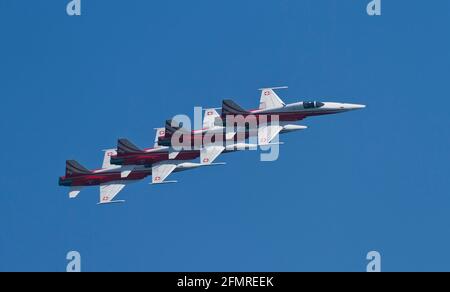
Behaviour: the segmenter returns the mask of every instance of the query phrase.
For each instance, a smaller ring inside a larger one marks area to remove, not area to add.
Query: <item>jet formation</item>
[[[154,146],[147,148],[141,148],[124,138],[118,139],[116,148],[104,150],[103,163],[101,169],[89,170],[74,160],[66,160],[66,166],[65,175],[59,178],[59,185],[69,187],[69,198],[75,198],[84,187],[99,186],[99,204],[125,202],[114,199],[126,185],[142,180],[151,175],[151,184],[160,184],[177,182],[167,180],[171,173],[205,167],[215,166],[225,164],[213,162],[222,154],[252,149],[262,146],[274,145],[278,135],[306,129],[308,127],[292,123],[309,117],[340,113],[364,108],[366,105],[333,102],[303,101],[287,104],[276,94],[275,90],[288,87],[275,87],[273,88],[262,88],[259,108],[255,110],[248,110],[244,109],[232,100],[223,100],[220,110],[216,108],[205,109],[202,128],[197,130],[185,129],[182,124],[173,120],[167,120],[164,127],[155,129]],[[239,120],[240,119],[245,123],[229,125]]]

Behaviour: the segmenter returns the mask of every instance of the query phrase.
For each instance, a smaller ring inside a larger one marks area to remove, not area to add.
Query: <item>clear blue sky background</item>
[[[65,12],[66,0],[38,1],[1,0],[0,5],[0,126],[2,141],[0,180],[0,270],[65,271],[67,251],[74,250],[81,252],[83,271],[365,271],[367,251],[376,250],[382,254],[382,270],[450,270],[449,158],[450,54],[450,1],[383,1],[382,17],[368,17],[365,9],[369,0],[247,1],[102,1],[82,0],[82,17],[68,17]],[[127,137],[142,147],[152,145],[154,128],[173,115],[183,113],[192,114],[193,106],[220,106],[221,98],[233,98],[247,108],[258,106],[259,86],[291,86],[279,94],[288,102],[304,100],[340,101],[368,104],[366,109],[352,113],[307,119],[301,123],[310,127],[307,131],[281,136],[284,143],[279,161],[261,163],[257,152],[230,154],[222,157],[228,166],[174,174],[181,183],[155,187],[148,185],[149,179],[127,187],[119,197],[128,201],[121,205],[97,206],[98,188],[85,189],[76,200],[69,200],[66,188],[58,187],[57,178],[64,173],[64,160],[73,158],[92,169],[101,166],[102,149],[114,146],[117,137]]]

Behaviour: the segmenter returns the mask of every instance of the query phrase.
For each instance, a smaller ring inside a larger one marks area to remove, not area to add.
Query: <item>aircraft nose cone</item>
[[[362,109],[366,107],[365,105],[357,104],[345,104],[345,109],[351,110]]]

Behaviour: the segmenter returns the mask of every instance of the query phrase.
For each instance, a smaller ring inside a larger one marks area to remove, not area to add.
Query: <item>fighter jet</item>
[[[59,185],[70,187],[69,196],[71,198],[77,197],[81,190],[87,186],[100,186],[100,197],[99,204],[120,202],[124,202],[122,200],[114,201],[113,200],[118,193],[128,184],[135,181],[143,179],[151,173],[151,168],[141,167],[135,169],[125,178],[121,177],[121,166],[115,166],[110,164],[110,157],[116,153],[116,149],[110,149],[105,151],[102,167],[101,169],[89,170],[76,161],[74,160],[66,160],[66,167],[65,176],[59,178]]]
[[[165,181],[171,173],[198,167],[207,166],[223,165],[225,163],[213,163],[207,164],[188,162],[185,160],[192,160],[200,156],[200,150],[172,151],[170,147],[160,146],[155,146],[152,148],[141,149],[126,139],[123,138],[118,140],[117,154],[112,156],[110,160],[112,164],[121,165],[121,177],[126,178],[132,174],[137,169],[144,167],[151,168],[152,184],[173,183],[177,181]],[[157,129],[157,132],[161,132],[161,129]]]
[[[155,141],[153,147],[142,149],[137,146],[128,140],[124,138],[119,139],[117,145],[117,154],[111,156],[111,164],[122,166],[121,171],[121,177],[125,178],[132,173],[133,169],[138,166],[145,166],[152,169],[152,184],[159,184],[173,182],[177,181],[166,181],[167,177],[173,172],[177,172],[186,168],[205,166],[223,165],[225,163],[212,163],[219,156],[211,152],[213,148],[201,149],[190,149],[178,151],[173,149],[173,147],[158,145],[158,139],[164,137],[169,130],[166,124],[166,128],[156,128]],[[188,160],[192,160],[203,156],[202,163],[185,162]],[[210,123],[211,116],[205,115],[203,122],[205,125]],[[241,150],[245,147],[241,145],[235,145],[236,150]],[[205,159],[204,155],[208,155]]]
[[[163,182],[171,172],[176,172],[207,166],[199,163],[173,161],[166,164],[160,164],[149,167],[142,165],[135,165],[130,171],[125,177],[123,175],[124,167],[119,165],[110,165],[110,157],[117,154],[115,149],[110,149],[105,151],[102,167],[101,169],[89,170],[73,159],[66,161],[66,169],[65,176],[59,177],[59,185],[62,186],[70,187],[69,198],[76,198],[80,192],[84,187],[91,186],[99,186],[100,190],[100,194],[99,204],[103,204],[124,202],[124,200],[114,200],[118,193],[127,185],[145,178],[153,173],[153,181],[159,182]]]
[[[157,142],[159,137],[165,135],[165,128],[156,128],[156,133],[154,146],[150,148],[141,149],[127,139],[123,138],[118,139],[117,144],[117,154],[112,156],[111,157],[111,164],[125,166],[122,174],[125,178],[134,165],[145,165],[150,166],[156,163],[168,160],[191,160],[199,157],[199,152],[195,150],[189,150],[181,152],[177,152],[171,151],[170,147],[163,146],[159,146]]]
[[[365,108],[365,105],[345,103],[310,101],[305,101],[288,104],[284,103],[274,91],[275,89],[288,88],[286,87],[274,87],[272,88],[262,88],[259,108],[255,110],[245,110],[232,100],[228,99],[222,101],[222,119],[225,124],[227,116],[236,116],[240,115],[244,117],[255,116],[258,124],[258,138],[260,142],[267,141],[284,130],[283,123],[302,120],[307,117],[339,113]],[[272,116],[277,116],[278,125],[271,125]],[[265,122],[262,122],[263,118]]]
[[[301,125],[297,125],[284,122],[278,123],[279,131],[271,133],[268,128],[251,128],[244,125],[236,127],[231,130],[226,128],[221,118],[216,109],[212,108],[213,109],[206,109],[202,129],[190,131],[182,128],[182,125],[174,126],[172,125],[177,123],[171,120],[166,120],[165,135],[159,136],[157,144],[161,146],[172,146],[172,138],[174,133],[178,131],[178,132],[182,138],[188,141],[179,141],[185,145],[189,145],[193,147],[200,145],[207,149],[209,143],[215,143],[218,138],[223,142],[223,146],[228,145],[230,150],[234,146],[242,146],[245,144],[248,146],[255,147],[263,145],[270,145],[273,139],[280,133],[288,133],[305,129],[308,127]],[[251,144],[243,143],[247,138],[258,136],[258,140],[257,144],[253,143]],[[236,133],[244,133],[241,137],[237,136]],[[223,151],[226,151],[227,147],[225,147]]]
[[[308,128],[306,126],[296,125],[284,123],[281,127],[281,130],[274,135],[270,133],[266,132],[264,138],[255,143],[249,143],[244,141],[252,136],[261,135],[258,129],[254,129],[243,127],[239,127],[233,130],[228,129],[224,127],[221,118],[215,108],[210,109],[206,109],[202,129],[198,130],[193,130],[185,129],[178,123],[171,120],[167,120],[165,126],[165,134],[158,137],[158,145],[172,148],[173,136],[178,131],[180,141],[176,141],[185,146],[195,149],[200,149],[200,162],[203,164],[211,164],[217,157],[223,153],[227,153],[251,149],[255,149],[259,146],[267,146],[277,144],[283,144],[278,142],[272,143],[273,138],[279,133],[288,133]],[[235,136],[241,131],[245,134],[243,138]],[[173,126],[173,124],[178,124],[178,126]]]
[[[110,163],[116,165],[120,165],[121,178],[126,178],[132,173],[135,168],[144,166],[152,169],[152,184],[160,184],[176,181],[166,181],[166,179],[171,173],[187,167],[195,167],[205,166],[222,165],[225,163],[212,163],[221,153],[225,153],[244,150],[257,146],[256,145],[243,143],[235,143],[221,147],[214,145],[209,145],[197,148],[178,151],[169,146],[161,146],[157,144],[159,137],[164,137],[166,132],[173,130],[167,126],[170,122],[166,124],[166,128],[156,128],[155,143],[152,148],[141,149],[128,140],[124,138],[119,139],[117,145],[117,153],[111,156]],[[189,163],[184,161],[193,159],[201,157],[201,163]],[[204,125],[209,124],[211,116],[205,114]]]
[[[272,88],[263,88],[259,90],[262,90],[259,109],[255,110],[245,110],[230,99],[223,100],[222,105],[222,117],[225,121],[226,115],[244,115],[242,116],[254,115],[258,117],[262,116],[279,115],[279,121],[298,121],[310,116],[314,116],[339,113],[359,109],[365,108],[365,105],[345,103],[310,101],[306,101],[287,104],[284,103],[275,92],[274,89],[286,88],[288,87],[276,87]]]

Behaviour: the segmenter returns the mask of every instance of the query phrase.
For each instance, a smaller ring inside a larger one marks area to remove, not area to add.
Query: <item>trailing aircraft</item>
[[[115,149],[109,149],[105,151],[102,167],[101,169],[89,170],[74,160],[67,160],[65,175],[59,178],[59,186],[70,187],[69,194],[69,198],[76,198],[83,188],[90,186],[99,186],[99,204],[103,204],[123,202],[125,200],[113,200],[117,195],[126,185],[143,179],[152,174],[153,183],[162,183],[170,173],[183,171],[205,166],[204,164],[190,162],[174,161],[164,164],[157,164],[150,167],[137,165],[132,168],[126,176],[123,176],[124,166],[110,164],[110,157],[117,154]]]
[[[159,138],[164,137],[167,132],[173,131],[168,121],[165,128],[156,128],[155,143],[152,148],[140,148],[128,140],[123,138],[119,139],[117,145],[117,153],[111,156],[110,160],[111,164],[122,166],[120,170],[122,178],[126,178],[131,174],[133,170],[141,166],[144,166],[152,169],[152,184],[159,184],[166,183],[174,181],[166,181],[166,178],[173,172],[183,166],[190,165],[183,161],[194,159],[200,157],[200,164],[197,166],[205,166],[222,165],[225,163],[212,163],[220,154],[256,148],[258,145],[245,143],[233,143],[226,145],[203,145],[202,147],[184,150],[175,150],[170,146],[161,146],[157,143]],[[205,125],[209,124],[211,117],[210,115],[205,115],[204,122]],[[214,113],[218,116],[217,112]]]
[[[278,123],[276,126],[277,131],[274,131],[272,127],[266,127],[261,125],[258,127],[250,127],[244,124],[234,126],[234,127],[227,128],[221,117],[214,108],[205,110],[205,116],[202,129],[196,130],[184,129],[178,122],[171,120],[166,120],[165,134],[158,137],[157,145],[172,147],[173,137],[175,133],[179,133],[179,140],[176,136],[175,141],[184,146],[199,147],[201,146],[206,147],[211,144],[225,144],[222,146],[237,144],[241,145],[247,139],[254,137],[258,137],[258,141],[251,146],[270,145],[272,141],[277,135],[306,129],[308,127],[301,125],[297,125],[285,122]]]

